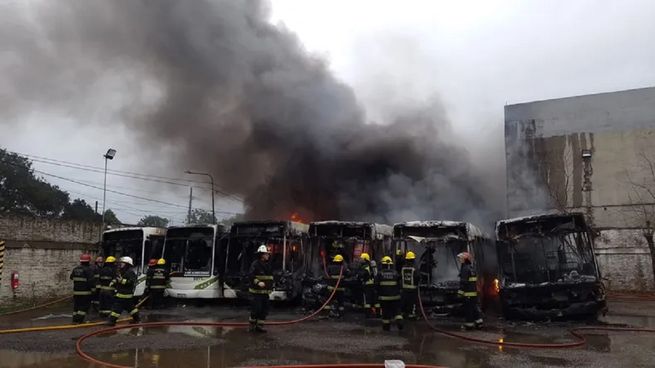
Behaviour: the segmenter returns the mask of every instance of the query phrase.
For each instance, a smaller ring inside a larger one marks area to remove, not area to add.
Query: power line
[[[151,174],[138,173],[134,172],[108,169],[107,173],[111,175],[128,178],[165,184],[187,187],[189,183],[204,184],[208,183],[200,181],[190,179],[174,178],[159,176]],[[104,168],[66,161],[12,151],[6,151],[11,153],[27,157],[29,157],[31,161],[46,164],[86,171],[100,173],[104,173]],[[213,190],[217,193],[237,201],[243,202],[243,198],[220,189],[217,189],[215,185]],[[198,187],[198,188],[211,191],[213,189],[209,187]],[[187,184],[180,183],[174,181],[179,181],[186,182]]]

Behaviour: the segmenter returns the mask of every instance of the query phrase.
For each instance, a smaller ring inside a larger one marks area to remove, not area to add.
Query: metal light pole
[[[115,156],[117,151],[115,149],[109,148],[106,153],[103,157],[105,158],[104,175],[103,199],[102,212],[102,219],[101,234],[101,238],[105,227],[105,219],[106,197],[106,192],[107,174],[107,170],[108,160],[112,160]]]
[[[213,222],[215,225],[217,221],[215,214],[215,208],[214,187],[214,180],[212,175],[208,173],[198,172],[194,172],[186,169],[185,173],[195,175],[202,175],[210,177],[211,187],[212,208],[212,212]]]

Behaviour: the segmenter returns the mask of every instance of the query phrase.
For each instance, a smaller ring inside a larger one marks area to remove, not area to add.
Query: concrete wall
[[[639,243],[629,229],[644,227],[647,219],[655,224],[655,198],[639,187],[645,185],[655,191],[655,175],[648,167],[649,161],[655,164],[655,87],[633,90],[544,101],[505,106],[505,134],[507,169],[507,206],[509,218],[551,210],[584,212],[592,227],[618,231],[610,236],[603,230],[598,244],[603,272],[617,279],[611,283],[613,288],[633,289],[631,282],[653,289],[649,252],[645,244]],[[642,244],[641,258],[618,250],[632,251],[636,244]],[[623,267],[632,262],[632,267]]]
[[[611,290],[622,290],[639,291],[655,289],[655,282],[653,277],[650,254],[646,241],[640,230],[628,229],[601,230],[595,241],[597,260],[603,277],[607,279],[603,283]]]
[[[95,253],[100,224],[58,220],[40,219],[25,217],[0,217],[0,239],[6,240],[6,249],[4,259],[4,270],[0,284],[0,304],[13,303],[15,294],[17,301],[47,298],[69,294],[72,286],[68,278],[73,267],[79,263],[79,257],[82,252]],[[13,271],[19,272],[20,285],[14,294],[10,286],[10,276]]]

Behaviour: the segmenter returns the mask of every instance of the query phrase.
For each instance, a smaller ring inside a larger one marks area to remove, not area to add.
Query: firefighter
[[[403,329],[403,317],[400,308],[400,278],[399,274],[393,266],[393,261],[391,257],[386,256],[381,259],[382,268],[378,273],[375,281],[377,290],[378,300],[381,306],[383,327],[383,331],[390,331],[392,319],[395,319],[399,331]]]
[[[111,286],[115,286],[116,290],[112,310],[109,317],[109,325],[114,326],[123,311],[127,311],[130,315],[133,322],[138,323],[140,320],[139,311],[134,302],[134,292],[137,282],[137,275],[134,269],[132,257],[124,257],[119,258],[118,274],[116,278],[112,281]]]
[[[91,267],[94,273],[94,286],[91,303],[95,311],[99,312],[99,304],[100,282],[100,270],[103,266],[104,260],[102,256],[97,256],[94,263]]]
[[[154,259],[154,258],[149,260],[148,264],[148,268],[146,272],[145,287],[144,292],[144,296],[148,296],[149,300],[148,306],[151,307],[152,305],[152,297],[150,293],[151,289],[150,288],[151,285],[154,272],[154,269],[157,264],[157,259]]]
[[[84,322],[86,316],[90,307],[95,285],[95,280],[93,271],[90,265],[91,258],[89,254],[82,254],[80,257],[80,264],[73,269],[69,278],[73,281],[73,298],[74,304],[73,323],[78,324]]]
[[[336,254],[332,260],[331,264],[327,266],[328,280],[327,278],[328,286],[328,291],[331,293],[336,289],[334,295],[332,304],[328,310],[330,310],[330,316],[338,318],[342,317],[344,313],[344,305],[345,293],[344,280],[349,274],[344,264],[344,257],[340,254]],[[340,286],[336,287],[338,280]]]
[[[459,274],[460,284],[460,288],[458,294],[463,300],[463,307],[465,315],[465,322],[462,326],[462,329],[466,329],[481,328],[483,324],[483,320],[480,310],[479,301],[477,293],[477,276],[472,263],[471,255],[467,252],[463,252],[456,255],[461,265]]]
[[[151,280],[149,289],[150,305],[150,309],[155,309],[159,308],[163,305],[164,292],[167,286],[169,277],[166,268],[166,260],[162,258],[156,261],[156,265],[153,269],[152,279]]]
[[[412,319],[417,319],[418,290],[419,276],[415,266],[415,253],[411,251],[408,251],[405,256],[405,264],[401,270],[402,284],[402,294],[403,314],[405,318]]]
[[[404,262],[405,254],[403,250],[399,249],[396,251],[395,262],[396,270],[400,275]]]
[[[109,285],[116,276],[116,268],[115,266],[116,258],[112,256],[108,256],[99,272],[99,280],[100,284],[99,289],[99,315],[106,318],[110,315],[114,296],[115,288]]]
[[[257,259],[251,265],[249,270],[250,286],[249,290],[251,298],[250,328],[249,329],[250,332],[266,332],[263,326],[265,320],[268,314],[269,306],[269,296],[273,288],[273,279],[272,268],[269,262],[270,256],[267,246],[262,244],[257,251]]]
[[[361,263],[358,272],[358,278],[363,286],[363,304],[364,310],[368,317],[375,317],[376,313],[375,286],[375,277],[371,263],[370,256],[368,253],[362,253],[360,257]]]

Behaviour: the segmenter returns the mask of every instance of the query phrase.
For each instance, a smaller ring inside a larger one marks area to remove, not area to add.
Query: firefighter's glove
[[[264,288],[265,287],[265,283],[261,281],[257,284],[260,288]]]

